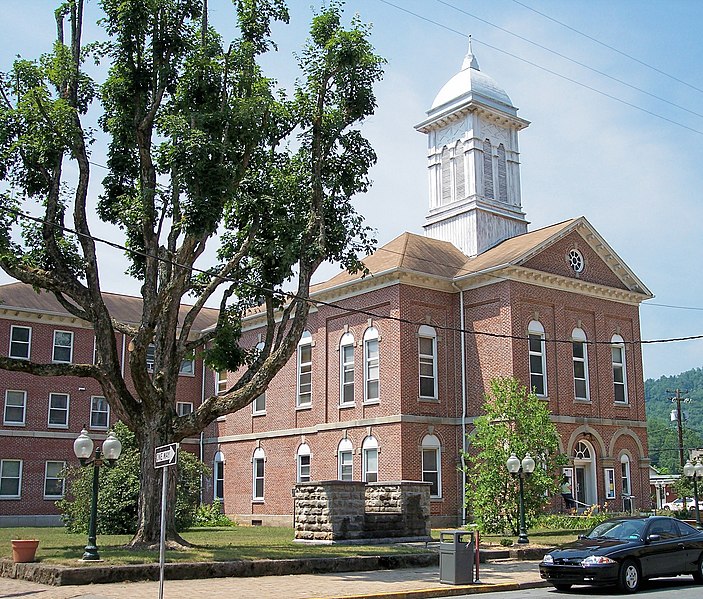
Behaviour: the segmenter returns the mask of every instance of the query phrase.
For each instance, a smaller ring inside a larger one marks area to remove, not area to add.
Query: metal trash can
[[[440,582],[448,584],[473,584],[474,548],[474,535],[472,531],[460,530],[447,530],[440,532],[439,552],[440,556]]]

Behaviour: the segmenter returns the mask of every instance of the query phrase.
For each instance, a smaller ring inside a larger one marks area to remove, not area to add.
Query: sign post
[[[160,574],[159,599],[163,599],[165,555],[166,510],[167,488],[167,468],[176,464],[179,446],[177,442],[155,448],[155,461],[154,466],[156,469],[161,468],[163,473],[162,478],[161,521],[160,542]]]

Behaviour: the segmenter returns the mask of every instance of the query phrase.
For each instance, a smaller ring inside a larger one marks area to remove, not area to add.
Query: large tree
[[[244,407],[260,394],[294,352],[307,318],[310,278],[323,261],[336,261],[353,270],[360,268],[358,255],[371,249],[372,241],[350,201],[353,195],[365,191],[375,154],[356,126],[376,108],[372,85],[381,78],[382,59],[375,55],[368,39],[369,29],[356,17],[343,27],[341,6],[334,1],[313,16],[308,39],[298,57],[300,75],[293,94],[285,95],[261,70],[259,57],[275,48],[270,29],[272,21],[289,21],[283,0],[236,0],[237,39],[228,44],[207,22],[207,0],[99,0],[106,39],[83,45],[83,0],[67,0],[56,10],[57,38],[53,51],[37,60],[18,59],[0,81],[0,267],[13,278],[53,294],[69,313],[92,324],[96,338],[96,364],[43,364],[0,357],[0,368],[43,376],[69,375],[97,379],[114,413],[134,432],[141,452],[139,527],[132,544],[151,544],[159,539],[159,480],[153,468],[154,448],[198,433],[215,419]],[[114,226],[114,238],[125,247],[128,273],[140,282],[143,305],[139,324],[122,323],[104,304],[93,228],[98,218]],[[178,417],[175,412],[176,385],[181,361],[197,353],[212,367],[240,374],[224,395],[208,397],[191,415]],[[256,304],[264,307],[267,323],[263,349],[244,348],[239,342],[242,316]],[[104,134],[108,143],[107,174],[94,191],[90,168],[101,159],[89,154],[94,137]],[[209,299],[219,301],[219,320],[213,329],[203,333],[193,325]],[[129,336],[129,384],[122,376],[115,334]],[[87,75],[84,62],[90,55],[110,65],[100,84]],[[208,244],[217,246],[216,258],[202,268],[196,268]],[[167,537],[180,542],[169,507]],[[99,111],[99,132],[88,127],[93,109]],[[154,344],[154,368],[147,368],[147,348]],[[298,287],[288,296],[281,289],[293,280]],[[175,473],[169,475],[170,496],[175,493]],[[25,215],[32,203],[37,221]],[[191,307],[179,316],[182,303]]]
[[[487,532],[518,532],[518,483],[507,471],[506,462],[512,453],[521,459],[528,453],[535,459],[536,469],[524,486],[525,513],[528,524],[538,515],[549,501],[549,495],[558,492],[560,479],[559,466],[566,463],[565,455],[559,453],[559,436],[546,404],[514,378],[497,378],[490,381],[490,389],[485,398],[484,414],[474,421],[475,430],[470,440],[470,452],[465,455],[467,474],[466,502],[475,521]]]

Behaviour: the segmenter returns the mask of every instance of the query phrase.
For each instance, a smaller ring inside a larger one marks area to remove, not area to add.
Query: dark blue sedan
[[[644,579],[692,574],[696,583],[703,584],[703,532],[683,522],[670,517],[656,517],[634,518],[627,517],[611,519],[597,526],[588,534],[575,541],[547,554],[539,565],[541,577],[550,583],[558,590],[568,590],[572,585],[617,586],[622,592],[635,593]]]

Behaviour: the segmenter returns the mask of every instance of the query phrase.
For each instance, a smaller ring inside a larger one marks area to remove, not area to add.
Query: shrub
[[[229,519],[223,512],[222,504],[220,500],[216,500],[211,504],[201,504],[196,510],[194,520],[192,525],[199,527],[222,527],[237,526],[236,522]]]
[[[134,435],[123,423],[119,422],[112,429],[122,444],[122,454],[114,467],[100,467],[99,476],[97,534],[135,534],[137,526],[140,463],[139,454]],[[93,467],[70,466],[66,469],[67,491],[63,499],[56,502],[63,522],[69,532],[88,534],[92,489]],[[178,457],[178,473],[176,515],[176,525],[180,531],[193,524],[199,499],[200,478],[206,471],[205,466],[191,453],[182,450]]]
[[[505,547],[509,547],[513,545],[513,540],[510,538],[502,538],[500,541],[500,545]]]
[[[589,530],[609,518],[613,517],[613,513],[592,513],[584,515],[554,514],[547,514],[539,516],[536,520],[535,527],[543,529],[554,530]]]

